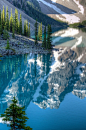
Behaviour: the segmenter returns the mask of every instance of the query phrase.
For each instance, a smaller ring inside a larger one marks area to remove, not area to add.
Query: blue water
[[[19,106],[25,106],[26,113],[29,119],[28,120],[26,124],[35,130],[86,130],[86,78],[86,72],[85,74],[86,67],[85,63],[86,63],[84,54],[85,50],[85,44],[84,47],[80,46],[77,47],[73,50],[77,53],[71,52],[73,53],[71,57],[70,56],[71,51],[67,56],[67,53],[63,53],[65,54],[60,58],[63,58],[63,56],[68,57],[61,60],[63,61],[59,63],[62,64],[63,65],[58,66],[59,64],[57,57],[56,59],[57,51],[56,49],[52,54],[43,55],[45,54],[40,54],[36,55],[32,54],[22,55],[10,56],[2,57],[0,63],[0,114],[3,113],[10,104],[13,97],[14,95],[18,101]],[[81,36],[82,38],[80,45],[85,43],[85,33],[83,33],[79,32],[79,33],[72,37],[66,36],[64,37],[60,35],[60,37],[62,37],[59,42],[63,46],[67,46],[70,41],[70,47],[76,44],[77,41]],[[10,128],[5,124],[1,123],[1,118],[0,121],[0,130],[7,130]],[[83,60],[77,61],[77,58],[81,56],[83,53]],[[54,64],[58,64],[57,65],[57,68],[55,68]],[[81,72],[85,76],[80,76]],[[55,45],[58,46],[58,42],[56,42]],[[57,37],[53,37],[54,39],[59,37],[55,36]],[[62,40],[65,39],[67,40]]]

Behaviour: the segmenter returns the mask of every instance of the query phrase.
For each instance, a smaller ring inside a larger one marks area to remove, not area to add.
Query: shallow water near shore
[[[29,119],[28,120],[26,124],[35,130],[86,130],[86,33],[81,31],[77,29],[67,28],[68,29],[60,30],[52,34],[52,38],[53,40],[52,44],[55,45],[52,54],[32,54],[11,56],[0,57],[0,114],[2,114],[10,104],[13,97],[14,95],[18,101],[19,106],[25,106],[26,113]],[[0,130],[7,130],[10,128],[6,126],[8,125],[3,124],[3,123],[0,117]]]

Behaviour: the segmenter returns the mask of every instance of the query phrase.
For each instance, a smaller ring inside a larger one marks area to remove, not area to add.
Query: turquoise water
[[[10,56],[2,57],[0,63],[0,114],[4,113],[5,109],[9,106],[13,97],[14,95],[18,101],[19,106],[25,106],[26,113],[29,118],[28,122],[27,120],[27,125],[33,128],[33,130],[86,130],[86,63],[85,52],[86,52],[85,48],[86,40],[86,33],[76,30],[71,30],[67,29],[62,31],[56,32],[53,35],[53,40],[56,47],[52,54],[46,54],[48,55],[40,54],[36,55],[32,54],[22,55]],[[6,125],[2,123],[1,118],[0,121],[0,130],[6,130],[10,129]],[[68,31],[73,32],[69,35]],[[71,47],[71,52],[70,50]]]

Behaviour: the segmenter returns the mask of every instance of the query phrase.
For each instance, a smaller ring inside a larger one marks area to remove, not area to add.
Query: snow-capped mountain
[[[69,23],[74,23],[85,20],[86,19],[86,15],[85,14],[86,10],[85,3],[86,5],[86,0],[36,0],[38,1],[41,8],[41,11],[51,17],[55,19],[57,19],[68,22]]]

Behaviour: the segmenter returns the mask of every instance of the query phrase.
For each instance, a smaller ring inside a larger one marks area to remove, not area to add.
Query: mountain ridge
[[[45,13],[44,7],[46,9],[47,15],[53,18],[59,20],[57,19],[64,21],[64,22],[68,22],[70,24],[74,23],[81,22],[84,20],[85,20],[86,16],[86,5],[85,7],[86,3],[86,0],[77,0],[79,1],[75,0],[59,0],[61,1],[55,0],[36,0],[38,1],[40,6],[43,13]],[[75,11],[72,11],[73,10]]]

